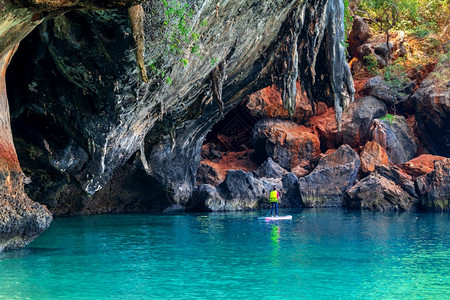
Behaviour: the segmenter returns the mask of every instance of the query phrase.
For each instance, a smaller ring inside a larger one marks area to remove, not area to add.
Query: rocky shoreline
[[[171,32],[164,26],[164,6],[158,1],[146,12],[140,1],[31,1],[18,5],[16,1],[2,0],[0,8],[0,250],[22,247],[48,227],[53,217],[88,214],[188,211],[219,211],[261,209],[265,207],[269,190],[275,185],[283,191],[282,207],[340,207],[375,210],[414,210],[449,211],[450,112],[448,74],[450,60],[447,54],[426,78],[411,80],[398,91],[378,77],[369,79],[355,91],[351,71],[361,65],[347,62],[343,19],[344,6],[341,0],[313,1],[235,1],[221,7],[213,0],[190,1],[194,13],[186,20],[196,33],[200,55],[191,52],[186,44],[183,55],[162,55],[164,48],[158,38]],[[355,34],[350,54],[358,56],[383,50],[381,46],[368,44],[365,35]],[[404,38],[398,38],[393,48],[401,56]],[[157,70],[150,68],[157,56]],[[146,45],[141,38],[147,34]]]
[[[301,116],[292,121],[286,119],[276,87],[267,88],[247,98],[246,108],[249,114],[260,119],[253,127],[252,135],[253,147],[246,151],[247,155],[239,157],[240,165],[252,166],[244,161],[263,162],[259,167],[248,168],[244,171],[229,171],[225,179],[219,180],[219,173],[224,174],[228,161],[221,166],[224,157],[231,157],[233,152],[227,152],[223,145],[217,142],[204,146],[197,178],[199,185],[187,207],[188,210],[215,211],[242,210],[266,207],[269,190],[275,186],[283,191],[281,207],[340,207],[378,211],[404,211],[413,210],[450,211],[450,161],[446,139],[450,133],[450,93],[445,81],[436,79],[438,74],[445,72],[449,66],[448,57],[428,76],[416,90],[404,95],[403,105],[415,108],[413,113],[399,109],[393,115],[392,104],[385,97],[395,92],[379,93],[386,85],[381,78],[375,77],[368,81],[364,90],[366,94],[350,105],[348,111],[343,117],[342,130],[338,133],[333,110],[322,103],[322,110],[313,115],[307,102],[299,98],[298,110],[294,116]],[[442,134],[440,140],[432,137],[436,131]]]

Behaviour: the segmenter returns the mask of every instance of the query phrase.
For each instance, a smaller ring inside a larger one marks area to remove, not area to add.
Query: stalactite
[[[142,5],[138,4],[138,5],[133,6],[128,9],[128,13],[131,25],[133,36],[135,43],[135,55],[137,64],[140,70],[141,75],[143,82],[148,82],[148,77],[146,69],[144,56],[145,48],[144,22],[144,11]]]
[[[343,21],[344,13],[344,6],[341,0],[308,0],[291,14],[291,31],[279,51],[284,54],[280,70],[283,75],[279,83],[282,94],[283,103],[290,112],[295,110],[295,100],[292,96],[296,90],[292,87],[298,78],[310,101],[314,114],[315,112],[315,103],[323,96],[331,97],[335,106],[337,126],[340,132],[342,119],[342,112],[353,99],[354,91],[352,77],[346,59],[343,44],[345,37]],[[326,66],[326,78],[316,78],[319,70],[317,64],[320,51],[325,51],[326,61],[320,63]],[[297,60],[297,64],[294,68],[291,63]]]
[[[223,83],[224,83],[226,75],[226,69],[227,65],[226,61],[222,61],[217,67],[213,69],[210,75],[211,83],[211,88],[214,101],[215,101],[219,108],[220,114],[223,115],[224,105],[222,98]]]
[[[298,77],[299,70],[298,69],[299,64],[298,47],[298,40],[300,33],[302,17],[301,16],[303,7],[297,6],[291,20],[293,22],[289,27],[289,34],[286,40],[281,46],[281,60],[279,64],[280,70],[279,69],[280,75],[278,84],[281,91],[284,109],[287,109],[291,117],[294,113],[296,104],[296,97],[297,91],[296,84]]]

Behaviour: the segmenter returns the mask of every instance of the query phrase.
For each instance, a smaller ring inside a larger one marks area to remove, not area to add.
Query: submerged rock
[[[343,205],[343,196],[345,191],[355,183],[357,174],[360,166],[360,159],[357,153],[347,145],[342,145],[332,154],[324,156],[319,162],[316,168],[307,176],[299,178],[299,183],[302,201],[304,206],[309,207],[334,207]]]
[[[387,211],[412,210],[417,199],[413,198],[394,182],[378,174],[374,173],[365,178],[346,191],[345,196],[344,206],[349,208],[358,209],[364,209],[378,211]]]

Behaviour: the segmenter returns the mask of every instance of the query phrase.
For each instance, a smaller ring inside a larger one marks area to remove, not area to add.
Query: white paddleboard
[[[290,215],[283,215],[285,216],[270,217],[266,216],[268,217],[259,217],[256,219],[261,220],[271,221],[274,220],[291,220],[292,218],[292,216]]]

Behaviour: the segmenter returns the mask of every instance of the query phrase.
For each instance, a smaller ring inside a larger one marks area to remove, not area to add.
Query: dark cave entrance
[[[246,106],[247,100],[245,100],[238,105],[225,115],[224,119],[215,124],[212,129],[208,134],[205,140],[204,144],[212,143],[219,146],[221,151],[234,152],[238,152],[253,148],[252,137],[252,131],[254,126],[258,120],[252,116]]]

